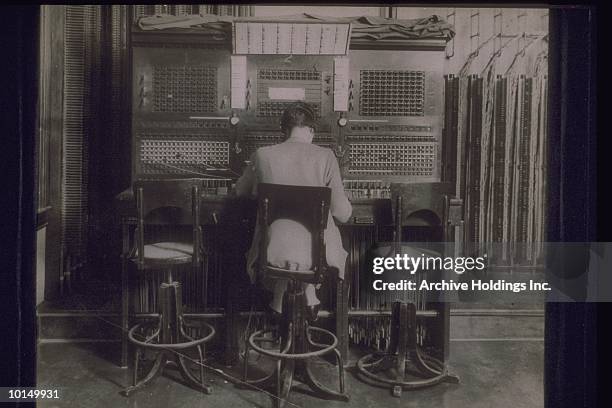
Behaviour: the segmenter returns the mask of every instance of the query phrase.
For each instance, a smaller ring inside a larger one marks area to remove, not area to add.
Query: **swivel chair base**
[[[161,351],[156,358],[152,368],[141,380],[137,381],[137,374],[134,374],[134,384],[124,390],[124,395],[129,396],[135,392],[147,386],[162,373],[166,365],[173,364],[178,368],[186,382],[207,394],[212,394],[212,387],[205,384],[205,377],[203,374],[203,368],[201,365],[200,374],[200,379],[193,375],[186,364],[185,358],[179,354],[175,354],[171,351]],[[198,349],[199,353],[202,354],[201,348]],[[139,355],[135,357],[138,359]],[[135,370],[137,373],[137,368]]]
[[[160,375],[167,364],[174,364],[179,370],[186,381],[207,394],[212,393],[212,388],[205,384],[204,365],[204,350],[205,343],[211,340],[215,333],[215,329],[207,323],[202,323],[208,332],[206,336],[195,339],[186,332],[186,328],[199,329],[197,325],[188,324],[183,319],[181,295],[181,286],[179,282],[170,280],[161,284],[158,290],[160,306],[160,311],[157,325],[142,323],[135,326],[128,333],[129,341],[136,346],[133,376],[133,385],[124,390],[124,395],[128,396],[151,383],[156,377]],[[142,379],[138,380],[139,363],[142,349],[150,349],[158,352],[152,367]],[[187,361],[192,359],[182,351],[194,347],[198,350],[199,379],[190,371]]]
[[[390,387],[394,397],[401,397],[403,389],[417,389],[435,385],[444,382],[459,383],[459,377],[448,372],[446,366],[443,362],[420,351],[416,341],[416,309],[414,304],[396,302],[393,307],[391,336],[389,348],[390,352],[372,353],[361,358],[357,363],[358,372],[376,384]],[[422,378],[411,380],[406,379],[408,365],[411,361]],[[395,379],[379,374],[391,370],[394,369]]]
[[[297,380],[309,386],[319,398],[336,400],[348,402],[349,398],[345,392],[343,359],[337,347],[338,339],[333,333],[321,328],[310,326],[307,321],[304,294],[298,281],[291,281],[288,292],[284,296],[283,314],[281,320],[281,344],[279,352],[263,348],[261,343],[273,343],[277,341],[267,336],[271,331],[259,330],[250,335],[246,344],[244,363],[244,382],[263,388],[273,388],[275,397],[274,402],[274,408],[282,408],[286,402],[294,381]],[[324,355],[333,352],[338,365],[339,383],[339,391],[332,390],[317,381],[309,366],[309,359],[315,357]],[[265,377],[257,380],[248,380],[248,359],[250,348],[258,353],[276,359],[276,366],[274,371]],[[320,343],[312,339],[315,333],[329,337],[332,342]],[[308,351],[312,348],[317,348],[313,351]]]

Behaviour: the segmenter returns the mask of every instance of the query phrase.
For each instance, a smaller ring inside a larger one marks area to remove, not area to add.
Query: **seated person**
[[[307,103],[297,102],[287,107],[281,118],[281,130],[285,137],[285,141],[279,144],[258,149],[252,156],[249,164],[235,186],[237,195],[257,195],[257,183],[268,183],[300,186],[331,187],[330,214],[324,236],[326,248],[326,259],[329,266],[339,269],[339,278],[343,279],[347,254],[343,247],[339,230],[334,222],[333,218],[343,223],[348,221],[352,211],[352,207],[345,193],[337,160],[332,150],[312,144],[315,125],[315,115],[313,110]],[[280,219],[272,223],[269,229],[267,256],[269,264],[276,267],[305,270],[312,268],[311,233],[301,224],[292,220]],[[287,280],[276,280],[268,282],[263,280],[264,286],[273,292],[273,300],[270,307],[278,313],[282,313],[282,298],[287,286]],[[255,281],[256,268],[259,249],[260,229],[257,224],[251,248],[248,254],[247,267],[251,282]],[[313,313],[317,310],[320,303],[313,285],[309,284],[305,289],[307,303]]]

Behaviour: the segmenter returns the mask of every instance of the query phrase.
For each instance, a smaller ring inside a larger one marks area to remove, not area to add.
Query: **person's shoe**
[[[266,311],[265,311],[267,314],[276,318],[280,317],[282,314],[282,313],[273,308],[270,304],[267,304],[266,307]]]
[[[307,305],[308,315],[308,320],[312,322],[313,322],[317,321],[318,317],[318,313],[320,309],[321,305],[321,303],[317,303],[319,304],[308,306]]]
[[[270,306],[272,305],[267,304],[265,308],[265,315],[270,323],[273,325],[279,324],[278,323],[281,318],[282,314],[275,309]]]

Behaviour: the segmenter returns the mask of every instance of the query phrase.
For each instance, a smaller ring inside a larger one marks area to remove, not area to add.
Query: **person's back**
[[[251,158],[251,163],[237,183],[236,188],[237,195],[257,194],[257,183],[265,183],[304,186],[330,187],[332,191],[330,215],[325,233],[326,255],[328,265],[337,268],[340,278],[343,278],[347,252],[343,248],[339,231],[334,222],[334,218],[340,222],[346,222],[351,214],[351,206],[345,194],[337,161],[331,150],[311,144],[314,134],[313,127],[303,123],[304,115],[299,115],[302,106],[298,106],[297,122],[295,116],[290,116],[284,130],[289,137],[285,142],[279,144],[258,149]],[[298,223],[290,220],[277,220],[269,227],[268,246],[268,262],[274,266],[307,269],[311,267],[311,236],[305,227]],[[257,228],[249,256],[248,268],[252,281],[256,272],[254,269],[258,254],[259,228]],[[280,309],[280,295],[284,290],[277,286],[274,290],[276,310]]]
[[[337,168],[335,156],[331,150],[290,138],[284,143],[259,149],[256,155],[257,167],[258,182],[302,186],[330,187],[332,181],[340,175],[334,173],[334,164]],[[307,229],[297,222],[286,220],[278,220],[269,227],[268,261],[273,265],[282,267],[289,263],[294,265],[300,269],[308,269],[312,266],[311,251],[311,236]],[[342,248],[338,248],[331,236],[339,238],[339,234],[331,216],[328,219],[326,235],[326,240],[330,248],[328,256],[328,263],[333,266],[340,267],[337,257],[345,257]],[[344,223],[349,216],[351,209],[347,199],[341,201],[339,206],[336,198],[336,206],[342,211],[330,210],[331,214]]]
[[[257,153],[258,169],[261,182],[277,184],[312,186],[325,186],[326,174],[330,172],[329,165],[329,160],[334,158],[331,150],[309,143],[289,139],[283,143],[259,149]]]

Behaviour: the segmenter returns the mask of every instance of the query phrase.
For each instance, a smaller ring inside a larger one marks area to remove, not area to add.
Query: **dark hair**
[[[308,104],[304,102],[293,102],[286,107],[282,115],[280,124],[281,130],[285,136],[289,136],[292,129],[297,126],[299,127],[308,126],[314,128],[316,127],[316,123],[315,119],[316,115],[314,109]]]

